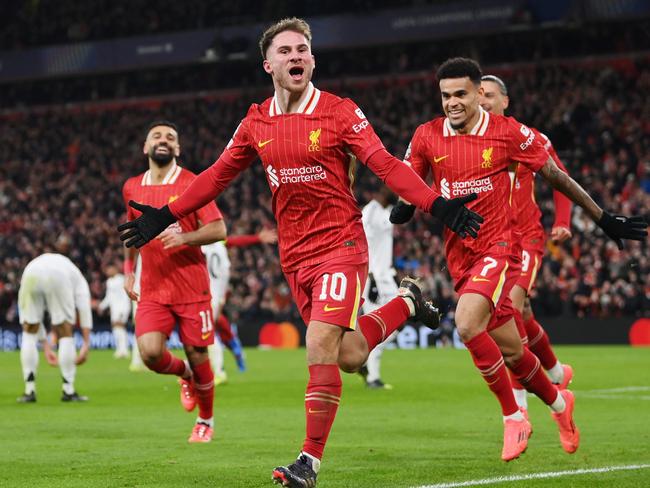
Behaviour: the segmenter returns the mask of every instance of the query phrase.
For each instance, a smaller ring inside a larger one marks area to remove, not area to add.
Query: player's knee
[[[512,346],[514,347],[502,348],[501,350],[506,366],[511,367],[517,364],[521,359],[523,355],[523,346],[519,347]]]
[[[465,343],[469,341],[481,332],[481,329],[477,325],[464,320],[460,319],[456,318],[456,325],[460,339]]]
[[[363,355],[361,351],[348,351],[340,354],[337,362],[341,370],[347,373],[356,373],[361,367],[367,359],[367,354]]]
[[[162,358],[163,352],[164,351],[158,348],[145,345],[139,345],[140,354],[144,363],[149,367],[158,363]]]
[[[306,343],[308,364],[317,364],[319,363],[324,364],[335,362],[338,355],[338,344],[326,337],[318,337],[314,338],[309,338]]]

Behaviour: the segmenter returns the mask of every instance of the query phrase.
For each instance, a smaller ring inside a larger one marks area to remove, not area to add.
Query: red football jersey
[[[535,173],[525,166],[521,165],[517,168],[515,185],[512,200],[514,208],[514,219],[516,231],[521,235],[522,243],[525,248],[536,248],[542,253],[545,247],[546,235],[541,222],[541,212],[535,198]],[[555,215],[555,226],[570,227],[571,201],[555,189],[554,198],[556,202]],[[544,134],[535,129],[531,129],[543,144],[546,150],[561,170],[567,172],[550,141]],[[557,202],[562,202],[559,206]]]
[[[272,195],[272,207],[278,226],[280,260],[284,270],[289,271],[346,255],[367,253],[367,244],[361,220],[361,214],[352,189],[355,160],[366,162],[369,156],[384,147],[363,113],[353,102],[317,89],[310,82],[306,98],[296,113],[283,114],[275,96],[259,104],[253,104],[218,161],[204,172],[211,175],[211,187],[216,192],[260,156]],[[176,215],[180,201],[170,209]]]
[[[165,250],[159,239],[154,239],[140,249],[142,268],[140,288],[140,298],[170,305],[196,302],[210,299],[210,288],[205,257],[198,246],[182,246]],[[152,184],[150,171],[128,179],[123,186],[123,196],[127,209],[127,219],[131,221],[139,216],[140,212],[130,207],[127,201],[132,200],[155,207],[161,207],[176,199],[196,177],[192,172],[175,165],[169,171],[162,184],[156,185]],[[213,201],[196,212],[172,224],[167,228],[180,232],[189,232],[199,229],[199,221],[204,224],[221,219],[222,215]]]
[[[519,244],[519,239],[514,235],[512,227],[511,196],[514,176],[510,176],[508,167],[515,162],[523,164],[533,171],[538,171],[550,157],[532,130],[512,118],[491,114],[480,109],[479,120],[468,135],[458,134],[445,117],[435,119],[419,126],[414,135],[404,160],[424,179],[431,169],[433,173],[433,183],[445,198],[453,198],[478,193],[478,199],[467,205],[486,220],[481,226],[477,239],[463,238],[445,228],[446,253],[448,266],[452,277],[457,279],[482,255],[491,248],[503,248],[504,253],[515,252],[512,247]]]

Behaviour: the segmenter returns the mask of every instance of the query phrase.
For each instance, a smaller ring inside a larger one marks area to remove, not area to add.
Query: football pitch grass
[[[650,350],[617,346],[587,347],[556,347],[559,357],[575,368],[576,420],[582,435],[581,447],[573,456],[563,452],[547,408],[534,398],[528,398],[534,432],[525,455],[509,464],[500,461],[502,426],[498,404],[474,368],[466,350],[391,350],[384,353],[383,376],[395,389],[378,391],[366,389],[357,375],[345,375],[341,405],[323,460],[318,486],[325,488],[479,486],[461,482],[480,481],[482,486],[537,487],[650,487]],[[229,384],[216,388],[215,437],[211,444],[198,445],[186,443],[196,416],[182,411],[175,377],[128,372],[128,361],[112,359],[111,351],[92,351],[89,362],[77,371],[77,390],[91,398],[87,404],[65,404],[60,401],[60,372],[40,359],[36,404],[18,405],[16,399],[23,389],[18,353],[0,353],[0,487],[157,487],[270,487],[272,467],[294,461],[304,436],[304,392],[307,375],[303,350],[285,351],[247,350],[249,370],[239,375],[228,356]]]

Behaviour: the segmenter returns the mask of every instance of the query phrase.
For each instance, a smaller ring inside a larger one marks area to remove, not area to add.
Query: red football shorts
[[[138,302],[135,318],[135,332],[137,337],[150,332],[159,332],[169,336],[178,322],[180,339],[183,344],[192,346],[205,347],[214,344],[214,331],[210,300],[185,304],[165,305],[148,300]]]
[[[336,258],[311,266],[300,268],[294,271],[285,273],[286,278],[299,311],[304,322],[308,325],[310,321],[319,321],[354,330],[356,326],[358,313],[361,308],[363,287],[366,281],[368,273],[368,254],[356,254]]]
[[[524,248],[522,251],[522,257],[521,272],[515,284],[526,290],[528,295],[533,290],[538,272],[541,267],[544,254],[544,251],[536,248]]]
[[[457,280],[455,288],[458,294],[475,293],[482,295],[491,303],[493,313],[486,330],[492,330],[508,322],[514,313],[510,296],[510,292],[520,274],[521,264],[519,256],[510,254],[500,254],[498,249],[495,253],[488,252],[475,261],[474,265]]]

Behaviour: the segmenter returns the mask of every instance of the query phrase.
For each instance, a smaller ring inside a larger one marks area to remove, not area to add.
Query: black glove
[[[430,213],[438,218],[449,228],[463,238],[470,236],[476,239],[480,225],[484,220],[480,215],[466,208],[465,204],[478,198],[477,193],[472,193],[466,196],[447,200],[443,197],[438,197],[432,206]]]
[[[622,215],[612,215],[605,211],[603,213],[597,224],[611,239],[615,241],[620,251],[624,248],[622,239],[643,241],[648,235],[647,228],[648,225],[644,217],[626,217]]]
[[[130,200],[128,205],[142,213],[142,215],[134,220],[122,224],[117,227],[118,232],[123,232],[120,236],[120,240],[125,242],[126,247],[133,247],[140,248],[157,236],[171,224],[177,220],[172,214],[167,205],[161,208],[156,208]]]
[[[391,223],[396,224],[403,224],[411,220],[414,214],[416,207],[405,202],[400,200],[392,209],[390,215],[389,219]]]
[[[370,273],[369,276],[369,283],[368,288],[369,286],[368,298],[370,302],[376,303],[378,298],[379,298],[379,290],[378,290],[376,281],[372,273]]]

